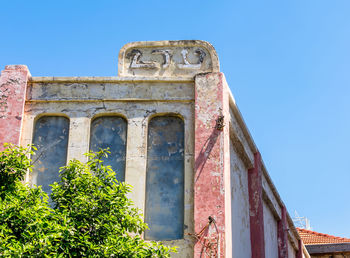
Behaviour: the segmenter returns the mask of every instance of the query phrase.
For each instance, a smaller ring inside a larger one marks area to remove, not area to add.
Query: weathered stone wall
[[[277,221],[266,202],[265,201],[263,205],[264,219],[264,226],[265,232],[264,230],[265,250],[265,257],[274,258],[278,258],[278,238],[277,234],[278,232],[277,225]]]
[[[88,152],[89,148],[91,123],[95,117],[117,115],[125,118],[128,124],[127,128],[125,181],[133,186],[131,197],[139,208],[144,211],[145,206],[147,150],[147,134],[149,121],[153,116],[169,114],[180,116],[184,121],[185,144],[184,149],[184,169],[185,173],[184,192],[184,239],[171,241],[168,243],[178,246],[180,250],[179,257],[185,257],[192,254],[193,238],[188,234],[193,232],[193,130],[193,84],[173,81],[169,82],[171,86],[161,83],[151,86],[148,81],[117,81],[113,82],[107,81],[98,83],[86,81],[74,82],[68,82],[75,79],[69,78],[65,82],[57,83],[49,78],[33,78],[30,84],[30,89],[28,93],[28,100],[25,107],[25,115],[22,139],[22,144],[32,143],[33,127],[38,118],[48,115],[64,116],[70,118],[70,126],[68,148],[68,160],[75,158],[85,161],[86,157],[81,154]],[[129,95],[119,94],[121,86]],[[97,92],[105,96],[96,100]],[[69,95],[74,88],[76,95]],[[135,88],[141,93],[135,94]],[[31,175],[26,179],[31,182]],[[182,92],[186,92],[186,97],[183,96]]]
[[[251,256],[250,224],[249,215],[249,203],[248,180],[247,168],[240,158],[238,153],[234,149],[232,141],[230,141],[230,159],[231,181],[231,199],[232,231],[232,257],[250,258]]]

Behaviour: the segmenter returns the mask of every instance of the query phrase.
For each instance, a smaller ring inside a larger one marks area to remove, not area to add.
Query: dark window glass
[[[51,188],[49,185],[56,181],[59,181],[59,168],[66,165],[69,128],[69,119],[57,116],[46,116],[38,119],[34,126],[33,144],[38,148],[33,158],[34,165],[33,170],[34,183],[37,185],[41,185],[44,191],[49,194],[51,193]]]
[[[145,238],[155,240],[170,240],[183,238],[184,208],[184,123],[180,118],[169,116],[157,117],[150,120],[148,134],[146,190],[146,201],[145,220],[150,229],[145,232]]]
[[[125,181],[125,168],[126,146],[127,128],[127,124],[126,120],[120,117],[108,116],[95,118],[91,124],[90,141],[90,150],[94,151],[99,151],[100,149],[104,149],[109,148],[110,153],[107,158],[103,158],[104,165],[110,165],[116,173],[116,179],[119,181]]]

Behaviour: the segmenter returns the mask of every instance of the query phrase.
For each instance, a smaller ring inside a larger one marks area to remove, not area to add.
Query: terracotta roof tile
[[[298,228],[297,229],[299,234],[302,240],[305,245],[314,244],[322,244],[341,243],[346,243],[350,242],[350,238],[346,238],[338,237],[309,230]]]

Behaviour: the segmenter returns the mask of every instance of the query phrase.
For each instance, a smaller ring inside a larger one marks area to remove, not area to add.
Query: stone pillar
[[[228,124],[229,118],[228,88],[222,73],[206,73],[195,76],[195,167],[194,190],[194,226],[197,240],[194,249],[194,257],[215,257],[213,255],[217,255],[217,257],[232,257],[232,251],[231,217],[230,180],[229,145],[229,128]]]
[[[254,168],[248,169],[248,180],[249,198],[250,228],[251,244],[252,258],[265,258],[264,228],[263,209],[262,184],[262,165],[261,156],[259,152],[254,154]]]
[[[5,142],[11,143],[19,145],[24,110],[24,106],[26,97],[26,91],[28,79],[30,75],[28,68],[24,65],[9,65],[1,72],[0,81],[0,150],[2,150]]]
[[[129,193],[129,197],[134,201],[135,206],[141,210],[143,214],[145,210],[146,177],[146,173],[147,155],[146,148],[147,150],[147,119],[143,116],[147,115],[140,111],[133,116],[128,118],[127,146],[126,154],[127,153],[125,176],[125,182],[133,186],[134,189],[139,189],[136,191],[134,190]]]
[[[283,205],[281,208],[281,218],[278,222],[278,246],[279,258],[288,258],[288,228],[286,207]]]
[[[87,162],[88,158],[84,154],[89,152],[90,132],[90,119],[86,117],[70,117],[70,125],[68,141],[67,162],[73,159],[77,159],[83,162]]]

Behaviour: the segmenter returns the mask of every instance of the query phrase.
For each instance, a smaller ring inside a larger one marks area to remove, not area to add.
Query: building
[[[312,258],[350,258],[350,238],[344,238],[316,232],[311,230],[301,229],[303,228],[297,228],[299,234],[305,246],[309,253]]]
[[[57,179],[58,168],[73,158],[86,162],[85,152],[103,147],[110,147],[112,153],[106,162],[119,172],[118,179],[133,185],[132,200],[143,211],[150,230],[145,233],[145,238],[164,241],[165,243],[178,246],[179,252],[175,257],[253,257],[260,258],[295,257],[300,258],[309,256],[279,194],[270,178],[257,148],[246,126],[219,66],[218,58],[214,49],[209,43],[202,41],[161,41],[157,42],[138,42],[126,44],[119,52],[118,77],[32,77],[27,67],[23,65],[9,65],[2,71],[0,79],[0,142],[10,142],[23,145],[34,143],[38,148],[34,170],[26,179],[29,183],[40,184],[49,192],[48,185]]]

